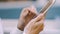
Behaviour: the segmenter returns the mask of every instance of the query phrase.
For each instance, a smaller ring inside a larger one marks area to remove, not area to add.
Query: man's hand
[[[43,30],[44,26],[44,14],[42,13],[35,18],[30,21],[25,28],[23,34],[39,34],[39,32],[41,32]]]
[[[18,27],[17,25],[18,29],[19,29],[23,31],[25,26],[29,23],[28,22],[36,16],[37,16],[37,12],[34,6],[30,6],[32,7],[24,8],[20,16],[20,18],[18,22]]]

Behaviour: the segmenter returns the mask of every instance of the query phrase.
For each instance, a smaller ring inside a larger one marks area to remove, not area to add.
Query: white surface
[[[0,34],[3,34],[3,29],[1,19],[0,17]]]
[[[35,5],[37,7],[39,7],[43,5],[46,1],[42,0],[43,1],[22,1],[10,2],[0,2],[0,9],[12,8],[19,8],[28,6]]]
[[[24,31],[20,31],[18,28],[14,28],[10,33],[11,34],[22,34],[23,32]]]
[[[37,7],[42,7],[40,6],[45,5],[43,4],[47,2],[44,0],[40,0],[35,2],[27,1],[23,1],[19,2],[21,1],[13,2],[0,2],[0,9],[4,9],[13,8],[19,8],[29,6],[33,5]],[[55,4],[53,5],[55,6],[59,6],[60,8],[60,0],[56,0]]]
[[[60,18],[57,18],[53,20],[45,20],[44,24],[45,24],[44,30],[40,33],[43,34],[60,34]],[[18,19],[2,19],[3,24],[4,28],[4,31],[7,32],[11,32],[12,33],[14,32],[17,33],[15,32],[19,33],[17,29],[16,29],[18,21]],[[22,33],[21,30],[20,33]]]

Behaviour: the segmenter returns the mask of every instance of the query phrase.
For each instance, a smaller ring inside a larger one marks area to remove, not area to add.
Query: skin
[[[25,28],[23,33],[26,34],[39,34],[39,32],[41,32],[43,30],[44,26],[44,14],[42,14],[44,13],[40,14],[35,18],[31,20]]]
[[[21,13],[19,21],[18,26],[17,26],[19,30],[23,31],[23,33],[28,34],[39,34],[39,32],[41,32],[43,30],[44,26],[44,20],[45,16],[44,13],[40,13],[39,16],[35,8],[33,7],[27,7],[29,8],[24,8]]]
[[[37,16],[38,14],[34,6],[32,6],[30,7],[24,8],[21,13],[18,23],[17,28],[22,31],[23,31],[25,27],[29,22],[31,20]]]

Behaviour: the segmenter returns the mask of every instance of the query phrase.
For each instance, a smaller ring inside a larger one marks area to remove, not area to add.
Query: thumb
[[[40,14],[34,19],[35,21],[36,22],[41,20],[44,16],[44,14],[42,13]]]

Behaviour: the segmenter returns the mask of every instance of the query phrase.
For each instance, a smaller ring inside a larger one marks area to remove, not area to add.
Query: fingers
[[[42,14],[44,13],[40,14],[34,19],[36,23],[37,22],[39,21],[43,18],[41,17],[44,17],[44,14]]]
[[[38,26],[39,25],[44,23],[44,19],[46,18],[42,17],[42,19],[36,23],[34,24]]]
[[[36,13],[38,14],[36,8],[33,6],[29,6],[31,7],[26,8],[33,13],[37,14]]]
[[[22,11],[21,16],[23,16],[23,17],[27,15],[28,13],[28,11],[25,7]]]
[[[36,30],[40,30],[40,31],[43,30],[44,27],[44,19],[46,18],[44,16],[43,14],[38,15],[35,19],[37,19],[35,20],[35,26],[37,26],[37,29]],[[40,29],[42,29],[40,30]]]
[[[24,8],[22,11],[21,16],[24,15],[22,16],[27,16],[29,13],[29,15],[33,14],[37,15],[38,14],[35,7],[33,6],[29,6],[31,7]]]
[[[36,14],[37,13],[38,15],[36,8],[34,6],[30,6],[30,7],[25,8],[25,10],[31,11],[31,12]]]
[[[35,23],[35,27],[37,28],[34,30],[39,32],[43,30],[44,26],[44,19],[43,17],[40,21]]]

